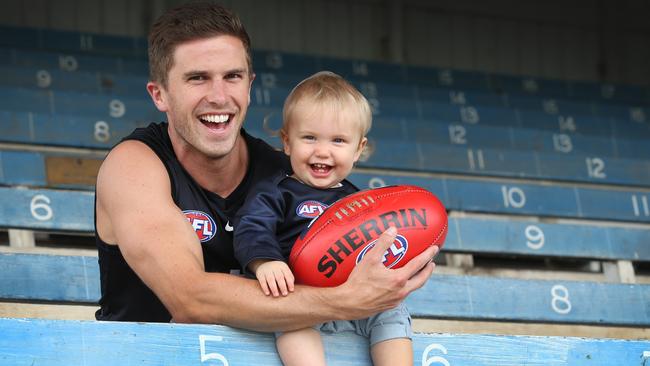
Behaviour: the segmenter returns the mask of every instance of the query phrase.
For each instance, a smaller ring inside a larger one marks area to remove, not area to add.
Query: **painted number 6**
[[[30,206],[30,210],[32,215],[36,220],[43,221],[47,221],[52,219],[53,215],[53,211],[49,204],[51,203],[50,199],[46,196],[42,194],[38,194],[31,199]]]
[[[450,366],[450,363],[445,358],[441,356],[437,356],[429,357],[429,353],[433,350],[439,351],[445,355],[448,353],[447,349],[443,346],[439,344],[429,344],[425,349],[422,355],[421,366],[430,366],[434,364],[437,364],[445,366]]]

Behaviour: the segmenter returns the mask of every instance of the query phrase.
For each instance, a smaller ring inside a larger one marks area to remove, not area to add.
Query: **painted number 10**
[[[521,188],[515,187],[510,187],[502,186],[501,189],[503,198],[504,206],[507,208],[511,207],[516,208],[522,208],[526,203],[526,197],[524,192]]]

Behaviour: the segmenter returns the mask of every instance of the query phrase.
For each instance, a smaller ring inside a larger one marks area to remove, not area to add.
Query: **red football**
[[[336,202],[326,209],[295,242],[289,260],[289,264],[293,271],[297,283],[322,287],[336,286],[345,282],[352,270],[383,232],[391,226],[397,227],[397,236],[393,244],[384,254],[384,265],[389,268],[400,268],[431,245],[442,247],[447,233],[447,215],[444,207],[434,194],[420,187],[409,185],[398,185],[366,190],[355,193]]]

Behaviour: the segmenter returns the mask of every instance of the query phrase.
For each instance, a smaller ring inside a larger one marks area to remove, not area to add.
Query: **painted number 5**
[[[202,363],[209,360],[216,360],[220,361],[223,366],[229,366],[227,359],[221,354],[213,352],[214,353],[206,353],[205,346],[207,341],[214,341],[219,342],[223,341],[223,337],[221,336],[199,335],[200,351],[201,361]]]

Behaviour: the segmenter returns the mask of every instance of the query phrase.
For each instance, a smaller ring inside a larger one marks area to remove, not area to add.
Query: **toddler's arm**
[[[260,284],[265,295],[273,294],[273,297],[277,297],[281,294],[285,296],[294,291],[294,276],[286,263],[282,261],[270,260],[253,260],[249,265],[249,270],[255,274]]]

